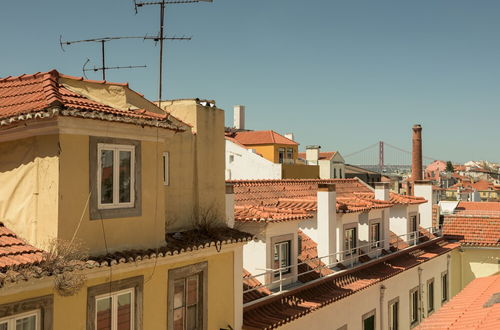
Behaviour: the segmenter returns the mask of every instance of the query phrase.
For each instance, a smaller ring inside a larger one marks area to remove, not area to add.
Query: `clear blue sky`
[[[215,99],[219,107],[227,110],[226,123],[231,124],[233,104],[247,105],[247,126],[253,129],[273,129],[281,133],[294,132],[303,149],[308,144],[320,144],[323,150],[334,149],[347,154],[381,140],[409,149],[412,124],[419,123],[424,127],[424,154],[445,160],[464,161],[472,159],[500,160],[500,1],[496,0],[254,0],[215,0],[213,4],[172,5],[167,8],[167,30],[169,35],[193,35],[192,42],[168,42],[166,62],[166,94],[168,98],[188,98],[195,97]],[[64,73],[81,76],[81,68],[87,57],[99,65],[99,49],[97,44],[82,44],[67,47],[64,53],[58,46],[59,34],[70,40],[104,36],[155,34],[158,30],[158,7],[147,7],[134,14],[132,0],[24,0],[3,2],[0,11],[0,76],[37,72],[55,68]],[[108,65],[148,65],[147,69],[108,72],[109,81],[128,81],[132,87],[151,99],[157,96],[157,48],[148,41],[113,41],[107,45]],[[100,79],[100,74],[90,73],[89,78]]]

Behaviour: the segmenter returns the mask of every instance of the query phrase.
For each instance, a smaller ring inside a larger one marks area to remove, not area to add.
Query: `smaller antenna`
[[[82,68],[83,73],[86,78],[85,72],[92,71],[96,72],[98,71],[102,71],[102,79],[106,81],[106,70],[126,69],[135,68],[145,68],[147,65],[137,66],[117,66],[107,67],[105,60],[105,43],[112,40],[129,39],[142,39],[146,41],[147,37],[126,36],[114,37],[104,37],[100,38],[88,39],[69,41],[64,41],[60,34],[59,43],[62,50],[65,52],[64,45],[68,46],[77,43],[81,43],[96,42],[101,44],[101,60],[102,64],[101,67],[95,67],[91,69],[86,68],[86,66],[90,61],[89,59],[85,62]]]

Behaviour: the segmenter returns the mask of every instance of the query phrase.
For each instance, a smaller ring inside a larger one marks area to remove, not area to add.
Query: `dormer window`
[[[133,187],[135,179],[134,171],[135,161],[135,147],[132,145],[125,145],[103,144],[98,144],[98,170],[97,177],[98,187],[98,205],[99,209],[119,208],[133,207],[135,196]]]

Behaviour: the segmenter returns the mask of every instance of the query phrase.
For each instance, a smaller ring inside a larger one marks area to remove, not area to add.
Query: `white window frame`
[[[7,330],[15,330],[16,328],[16,322],[17,320],[33,316],[35,316],[36,321],[35,324],[35,330],[40,330],[41,328],[41,311],[38,309],[31,311],[27,312],[13,315],[6,317],[0,319],[0,324],[3,323],[7,323]]]
[[[426,298],[427,296],[427,315],[429,315],[434,312],[436,308],[435,299],[435,283],[434,278],[428,279],[426,287],[427,291]],[[432,283],[432,297],[430,294],[430,287]],[[429,308],[431,307],[430,305],[432,302],[432,309]]]
[[[370,249],[375,250],[381,247],[382,229],[381,221],[377,220],[376,221],[370,222],[369,225],[369,233]],[[373,231],[372,228],[377,226],[378,230],[378,237],[376,240],[372,240]]]
[[[97,304],[98,300],[111,298],[111,330],[117,330],[117,322],[118,304],[117,300],[118,296],[127,293],[131,293],[131,308],[130,306],[131,316],[130,323],[131,327],[130,330],[135,329],[135,288],[131,288],[95,296],[94,300],[95,307],[94,311],[95,315],[94,316],[95,326],[97,326]]]
[[[362,316],[362,329],[364,330],[365,328],[365,327],[364,323],[366,319],[373,317],[374,329],[377,329],[377,324],[376,311],[374,308],[373,310],[367,313]]]
[[[400,310],[399,297],[397,297],[388,302],[388,329],[391,330],[399,330],[400,326],[400,317],[399,319]],[[393,306],[396,305],[397,307],[396,313],[394,316],[393,310]],[[396,327],[392,326],[394,325],[394,320],[396,324]]]
[[[170,185],[169,184],[169,171],[170,167],[169,156],[169,152],[164,152],[163,155],[163,184],[166,186]]]
[[[449,276],[447,271],[445,271],[441,273],[441,305],[449,300]],[[446,296],[443,295],[445,294]]]
[[[282,268],[281,263],[281,246],[283,245],[287,245],[287,252],[286,259],[287,265],[284,267],[288,267],[287,269],[283,270],[281,270],[281,274],[284,275],[292,273],[292,253],[293,255],[292,246],[292,241],[290,240],[282,240],[284,241],[275,242],[273,245],[272,255],[273,257],[272,262],[274,263],[275,254],[275,250],[278,245],[278,261],[280,262],[280,266],[277,268]],[[280,275],[280,271],[276,271],[274,274],[274,277],[279,277]]]
[[[409,318],[410,324],[410,328],[412,328],[418,324],[419,324],[420,320],[419,313],[420,309],[419,306],[420,296],[419,289],[420,288],[416,287],[409,291],[409,311],[410,313]],[[416,305],[414,306],[414,300],[412,296],[416,295]],[[413,306],[414,308],[415,306],[416,314],[417,315],[413,315]],[[412,319],[412,316],[415,316],[415,319]]]
[[[98,209],[110,209],[134,207],[135,199],[135,146],[133,145],[110,144],[98,143],[97,148],[97,189]],[[107,204],[101,204],[101,198],[102,170],[101,165],[101,152],[104,150],[108,150],[113,151],[113,203]],[[119,202],[119,151],[127,151],[131,153],[131,163],[130,202],[124,203]]]
[[[344,227],[343,243],[344,255],[347,256],[357,255],[358,247],[358,230],[357,226],[350,226],[348,227]],[[352,247],[350,244],[349,248],[346,248],[347,235],[347,231],[349,231],[350,230],[354,230],[354,236],[352,240]]]

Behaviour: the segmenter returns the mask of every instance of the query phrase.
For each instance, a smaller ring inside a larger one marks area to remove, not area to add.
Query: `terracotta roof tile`
[[[443,235],[451,239],[455,239],[465,245],[486,246],[500,246],[500,217],[490,217],[451,215],[445,217],[443,225]]]
[[[0,224],[0,270],[6,270],[4,269],[33,264],[38,264],[43,259],[43,251],[34,247],[17,237],[17,235],[1,223]]]
[[[266,131],[243,131],[234,133],[234,138],[240,143],[244,145],[250,145],[273,144],[294,145],[298,145],[298,143],[283,136],[271,130]]]
[[[14,122],[38,118],[44,118],[58,115],[78,117],[112,121],[123,121],[136,124],[157,126],[178,130],[182,129],[173,125],[167,118],[167,114],[159,114],[140,109],[125,111],[108,106],[71,91],[59,83],[59,77],[81,80],[76,78],[59,74],[56,70],[52,71],[14,77],[0,78],[0,126],[10,124]],[[53,109],[49,112],[51,107],[58,107],[61,109]],[[107,84],[120,85],[120,84],[103,82]]]
[[[444,329],[462,330],[477,329],[500,329],[500,274],[488,277],[478,278],[474,280],[440,309],[422,322],[416,329],[422,330],[431,329],[439,330]]]

